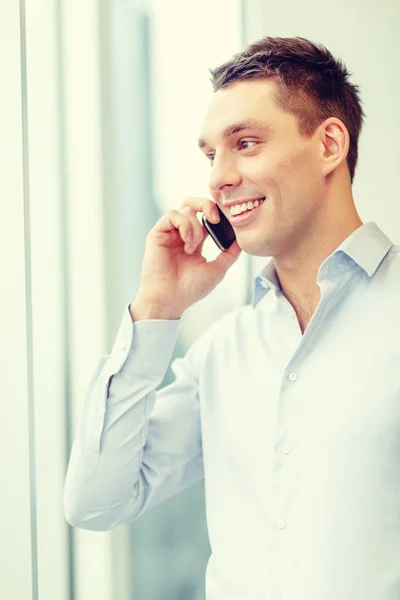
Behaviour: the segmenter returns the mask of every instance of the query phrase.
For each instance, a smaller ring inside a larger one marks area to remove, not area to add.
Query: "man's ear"
[[[326,176],[333,172],[338,166],[346,160],[349,149],[350,138],[348,130],[342,121],[335,117],[329,117],[318,127],[319,131],[320,147],[321,151],[320,156],[322,170],[322,174]]]

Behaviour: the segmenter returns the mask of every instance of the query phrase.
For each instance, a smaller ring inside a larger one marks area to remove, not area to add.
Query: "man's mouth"
[[[234,205],[229,207],[230,215],[232,216],[236,216],[244,214],[251,211],[252,210],[262,204],[265,200],[265,198],[262,198],[258,200],[245,202]]]

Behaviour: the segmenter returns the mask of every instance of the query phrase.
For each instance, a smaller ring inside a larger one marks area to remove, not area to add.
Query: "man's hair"
[[[347,81],[350,75],[342,61],[334,58],[327,48],[300,37],[289,38],[273,37],[266,37],[250,45],[243,51],[234,55],[231,59],[215,69],[210,69],[214,92],[226,87],[238,81],[265,78],[273,78],[278,86],[275,100],[281,109],[297,117],[299,133],[307,137],[311,136],[322,122],[329,117],[334,116],[341,120],[348,130],[350,139],[347,159],[351,181],[353,181],[358,155],[358,139],[362,127],[364,114],[359,93],[359,87]]]

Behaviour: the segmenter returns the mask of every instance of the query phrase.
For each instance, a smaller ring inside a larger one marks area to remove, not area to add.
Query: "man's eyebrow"
[[[222,135],[224,138],[228,137],[245,129],[252,128],[256,128],[265,130],[269,129],[267,125],[260,121],[253,119],[248,119],[233,124],[226,127],[222,133]],[[198,140],[198,147],[202,148],[208,144],[204,139],[200,138]]]

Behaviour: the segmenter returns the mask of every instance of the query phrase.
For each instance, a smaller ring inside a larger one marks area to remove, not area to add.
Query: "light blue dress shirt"
[[[176,380],[156,393],[171,359],[180,321],[154,320],[132,322],[127,305],[111,355],[101,358],[89,384],[82,414],[70,458],[64,493],[65,518],[76,527],[103,531],[137,518],[146,510],[204,477],[208,531],[212,551],[206,572],[206,600],[400,600],[400,246],[395,246],[373,221],[356,229],[321,265],[316,279],[321,291],[320,301],[303,336],[295,312],[281,291],[272,258],[256,279],[252,304],[234,310],[215,323],[192,346],[184,357],[172,362]]]

